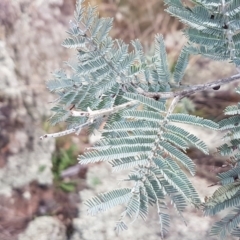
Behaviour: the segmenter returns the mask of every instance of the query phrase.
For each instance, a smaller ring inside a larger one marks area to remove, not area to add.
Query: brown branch
[[[157,92],[159,93],[153,92],[144,92],[139,89],[137,89],[139,93],[147,97],[158,99],[158,98],[165,99],[173,98],[178,96],[181,98],[182,98],[195,93],[198,92],[211,89],[220,87],[221,86],[232,82],[240,79],[240,74],[236,74],[238,75],[234,75],[228,78],[221,79],[208,83],[190,86],[185,89],[181,91],[171,92]]]
[[[145,92],[140,88],[136,88],[136,89],[138,93],[151,98],[160,98],[165,99],[174,98],[170,107],[168,111],[167,116],[173,111],[176,105],[180,99],[187,96],[195,93],[198,92],[214,88],[219,89],[220,86],[240,79],[240,72],[239,74],[231,76],[232,77],[217,80],[209,83],[197,85],[194,85],[186,88],[185,90],[173,92],[162,92],[158,93],[152,92]],[[66,135],[75,132],[78,134],[84,126],[89,125],[96,119],[100,117],[101,116],[109,115],[118,111],[136,104],[138,102],[136,101],[132,101],[109,109],[104,109],[93,111],[89,110],[88,112],[84,112],[80,111],[81,112],[73,111],[72,109],[71,114],[74,116],[84,116],[89,118],[87,122],[84,124],[61,132],[50,134],[44,134],[46,135],[40,137],[40,139],[46,138],[49,137],[58,137]]]

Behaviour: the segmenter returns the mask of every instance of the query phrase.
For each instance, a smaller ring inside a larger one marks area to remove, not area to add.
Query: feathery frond
[[[150,204],[155,207],[159,217],[160,229],[162,237],[166,235],[170,222],[169,215],[162,211],[166,206],[169,198],[181,217],[187,202],[195,206],[199,206],[200,199],[187,174],[195,174],[195,164],[187,155],[187,151],[192,145],[208,155],[208,150],[206,144],[196,136],[173,124],[181,123],[194,125],[215,130],[227,130],[225,141],[230,140],[217,149],[222,155],[231,154],[232,169],[224,173],[219,174],[219,182],[223,185],[204,206],[205,213],[211,215],[216,213],[228,207],[238,207],[240,203],[238,175],[239,164],[240,136],[238,105],[226,108],[226,114],[235,115],[223,120],[218,124],[210,120],[187,114],[173,114],[172,104],[167,110],[166,99],[159,97],[147,97],[161,93],[177,95],[172,102],[173,104],[177,98],[178,91],[173,93],[172,87],[180,87],[191,54],[198,54],[220,60],[229,60],[237,64],[240,60],[240,45],[239,2],[235,0],[225,0],[226,6],[219,8],[219,0],[196,0],[193,7],[188,7],[179,0],[165,0],[169,7],[167,11],[189,26],[185,31],[189,43],[181,51],[172,75],[168,66],[167,53],[162,35],[156,35],[154,53],[151,58],[147,57],[139,40],[132,41],[130,46],[119,39],[112,39],[110,35],[113,20],[109,18],[100,18],[95,7],[83,7],[83,1],[79,0],[76,4],[76,10],[67,32],[69,36],[62,43],[63,47],[76,49],[77,54],[75,59],[67,61],[66,65],[72,70],[70,75],[61,70],[53,73],[53,79],[47,82],[48,89],[58,96],[50,121],[53,125],[62,121],[67,123],[67,132],[79,134],[83,127],[87,127],[92,131],[104,126],[101,139],[78,158],[80,164],[95,163],[101,161],[105,161],[112,165],[113,171],[132,170],[124,180],[129,182],[130,188],[113,190],[99,195],[87,201],[88,212],[92,215],[105,211],[120,204],[126,206],[115,226],[118,232],[127,229],[126,217],[133,222],[139,217],[146,220]],[[236,234],[238,221],[236,216],[235,222],[227,225],[227,231],[233,230]],[[215,229],[213,233],[219,234],[219,230]],[[65,131],[58,135],[66,135]]]
[[[184,33],[188,39],[190,47],[186,48],[189,53],[193,54],[197,54],[217,60],[229,60],[233,62],[237,65],[240,65],[240,55],[239,53],[240,47],[237,43],[240,27],[239,23],[240,17],[239,13],[240,9],[240,4],[238,0],[229,0],[225,1],[216,0],[212,1],[200,0],[194,1],[195,5],[193,7],[187,6],[180,0],[165,0],[165,3],[168,5],[167,12],[176,17],[182,22],[188,26]]]
[[[204,211],[206,215],[213,215],[227,208],[235,207],[235,209],[218,222],[215,223],[212,228],[210,234],[213,235],[219,235],[220,239],[225,239],[227,234],[238,236],[238,226],[240,222],[239,212],[240,200],[240,157],[239,153],[240,147],[239,120],[239,115],[236,104],[235,106],[230,106],[225,109],[225,114],[230,115],[237,114],[224,119],[219,122],[220,129],[228,131],[224,137],[225,143],[218,148],[219,153],[224,156],[228,155],[231,156],[227,163],[230,167],[230,169],[224,172],[218,174],[219,180],[222,186],[221,186],[215,191],[213,195],[204,205]],[[238,94],[240,92],[237,90]]]

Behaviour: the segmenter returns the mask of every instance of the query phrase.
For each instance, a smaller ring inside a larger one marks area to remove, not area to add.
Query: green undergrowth
[[[52,163],[53,165],[52,170],[54,177],[54,185],[62,190],[66,192],[72,192],[76,191],[76,183],[74,180],[68,179],[63,179],[61,176],[61,172],[66,169],[78,163],[77,162],[78,149],[77,145],[72,143],[69,145],[65,144],[64,148],[60,143],[60,146],[58,140],[56,143],[57,147],[56,150],[53,155],[52,159]]]

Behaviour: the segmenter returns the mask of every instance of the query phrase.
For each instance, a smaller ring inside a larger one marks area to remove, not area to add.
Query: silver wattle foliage
[[[67,130],[53,134],[46,134],[42,138],[62,136],[71,133],[79,134],[83,127],[87,127],[91,130],[98,129],[105,122],[101,140],[79,157],[80,164],[95,163],[101,161],[105,161],[112,165],[113,171],[129,170],[128,176],[124,180],[133,184],[128,188],[114,189],[108,192],[99,194],[86,202],[89,214],[95,215],[122,203],[125,207],[120,217],[116,223],[116,228],[118,232],[127,228],[127,222],[130,218],[133,221],[139,217],[147,219],[149,206],[154,206],[159,217],[160,229],[162,238],[166,235],[170,220],[167,209],[168,198],[181,216],[188,202],[198,208],[202,206],[206,214],[212,215],[228,207],[236,206],[235,215],[230,214],[224,220],[213,227],[211,234],[219,234],[223,239],[228,231],[237,236],[237,226],[240,221],[240,214],[239,209],[240,201],[238,177],[238,154],[234,155],[234,163],[230,171],[219,175],[222,187],[203,205],[186,172],[195,175],[195,166],[192,160],[187,156],[186,150],[193,145],[208,155],[208,149],[205,143],[196,136],[182,128],[175,123],[183,123],[216,130],[223,129],[230,129],[225,141],[230,141],[232,145],[225,144],[219,148],[219,152],[224,155],[229,154],[234,150],[239,149],[238,115],[229,118],[218,123],[189,114],[173,113],[175,107],[182,98],[199,91],[214,88],[240,78],[240,74],[229,78],[202,85],[189,86],[179,92],[172,89],[182,89],[181,82],[191,54],[198,54],[218,60],[229,60],[238,66],[240,62],[240,2],[236,0],[231,1],[209,0],[195,0],[193,7],[186,6],[179,0],[166,0],[167,12],[176,17],[189,26],[183,31],[189,40],[182,50],[172,74],[169,69],[163,37],[157,34],[155,38],[155,52],[151,58],[147,58],[143,51],[141,43],[137,40],[131,41],[131,49],[120,39],[112,39],[109,34],[113,20],[109,18],[99,18],[96,7],[85,7],[84,1],[79,0],[76,5],[76,11],[68,31],[69,37],[63,41],[63,47],[76,49],[76,57],[65,63],[72,69],[69,76],[62,70],[54,73],[53,80],[47,81],[47,88],[58,96],[52,109],[54,113],[50,121],[53,125],[63,121],[67,123]],[[239,114],[238,106],[227,108],[226,113],[230,114]],[[166,105],[166,100],[172,98],[170,106]]]

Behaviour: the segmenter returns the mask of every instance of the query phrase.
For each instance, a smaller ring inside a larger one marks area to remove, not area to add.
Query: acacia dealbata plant
[[[109,34],[113,19],[109,18],[99,18],[96,7],[87,6],[80,0],[76,4],[76,10],[68,31],[69,37],[63,41],[63,47],[76,49],[76,58],[65,63],[71,68],[71,74],[66,74],[63,70],[57,71],[53,74],[54,79],[47,82],[47,86],[50,91],[58,95],[55,106],[51,109],[54,113],[50,120],[53,125],[62,122],[67,122],[67,129],[61,132],[45,135],[40,138],[57,137],[73,133],[79,134],[82,129],[87,127],[91,130],[98,129],[105,122],[101,140],[79,157],[80,164],[86,164],[107,161],[112,167],[113,171],[129,170],[129,174],[124,180],[130,182],[128,188],[118,188],[94,197],[86,202],[89,214],[95,215],[120,204],[124,204],[124,209],[115,226],[118,232],[127,228],[127,221],[133,221],[139,217],[147,219],[149,206],[154,206],[159,217],[160,230],[162,238],[166,235],[170,222],[167,207],[169,199],[181,217],[187,203],[204,210],[205,215],[214,215],[227,208],[231,209],[224,218],[215,224],[210,231],[210,235],[218,235],[222,239],[226,239],[227,233],[240,238],[240,180],[240,103],[234,106],[228,106],[225,111],[226,118],[217,123],[197,116],[174,112],[177,103],[183,98],[200,91],[219,88],[220,86],[240,79],[240,73],[229,77],[204,84],[185,86],[181,83],[190,55],[198,54],[217,60],[226,60],[234,64],[239,70],[240,60],[240,0],[195,0],[188,6],[180,0],[165,0],[167,12],[178,19],[186,25],[184,33],[188,41],[181,51],[173,72],[169,70],[163,37],[157,33],[154,44],[155,48],[153,56],[145,56],[140,40],[132,40],[130,52],[129,46],[120,39],[112,39]],[[230,169],[218,175],[219,181],[219,187],[212,196],[202,203],[186,172],[195,175],[195,165],[185,151],[192,145],[208,155],[208,148],[202,140],[176,123],[182,123],[212,129],[218,131],[225,130],[224,144],[218,148],[219,154],[226,157]],[[240,93],[239,87],[236,93]]]

